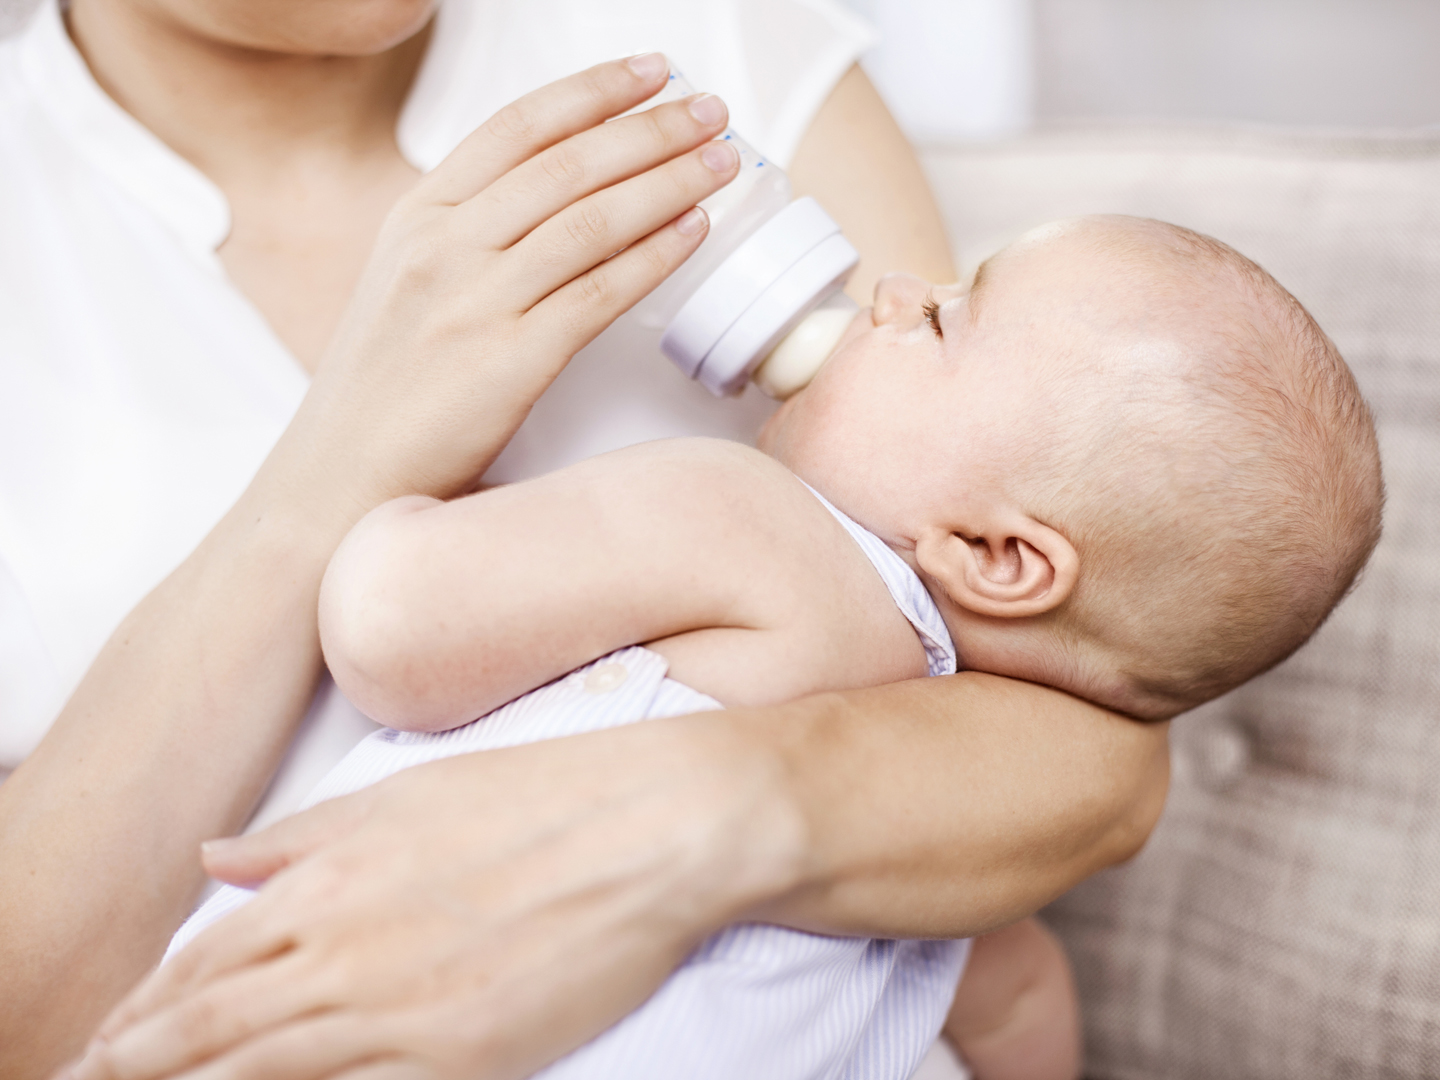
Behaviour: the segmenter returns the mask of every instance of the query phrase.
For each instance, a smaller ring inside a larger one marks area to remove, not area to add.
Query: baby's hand
[[[1081,1041],[1079,1007],[1070,966],[1060,942],[1033,917],[976,939],[943,1033],[971,1069],[975,1080],[1078,1080],[1081,1068]]]
[[[341,327],[320,365],[315,383],[280,454],[297,452],[353,493],[361,510],[393,496],[421,492],[446,498],[464,489],[495,458],[535,401],[574,354],[687,258],[706,235],[707,219],[694,205],[731,179],[739,165],[733,148],[709,140],[725,128],[727,113],[719,99],[706,94],[604,124],[657,92],[669,70],[663,55],[606,63],[541,89],[498,112],[399,202],[388,219]]]

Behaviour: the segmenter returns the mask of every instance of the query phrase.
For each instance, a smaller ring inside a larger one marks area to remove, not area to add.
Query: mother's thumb
[[[200,845],[203,867],[213,878],[240,887],[255,888],[278,872],[348,834],[364,816],[364,800],[351,795],[328,801],[252,834],[211,840]]]

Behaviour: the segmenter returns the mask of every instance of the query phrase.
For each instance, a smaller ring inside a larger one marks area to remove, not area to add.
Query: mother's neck
[[[312,169],[326,158],[358,159],[395,153],[394,133],[400,110],[424,54],[429,28],[388,49],[370,56],[300,55],[242,47],[219,41],[147,5],[119,0],[73,0],[68,17],[69,31],[95,77],[111,98],[224,189],[295,169]]]

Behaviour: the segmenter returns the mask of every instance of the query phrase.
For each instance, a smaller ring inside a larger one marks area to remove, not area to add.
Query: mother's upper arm
[[[847,291],[863,302],[868,302],[875,282],[885,273],[904,270],[935,282],[951,282],[955,275],[943,222],[914,150],[864,72],[856,65],[839,81],[803,136],[789,170],[797,194],[814,196],[839,223],[862,257]]]

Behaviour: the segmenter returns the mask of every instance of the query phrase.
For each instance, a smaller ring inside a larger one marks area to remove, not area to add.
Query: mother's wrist
[[[317,421],[308,399],[265,461],[230,515],[239,528],[279,541],[297,552],[313,551],[327,561],[346,534],[368,512],[389,499],[416,492],[418,484],[386,462],[374,439],[365,439],[363,432],[347,432],[334,422]]]
[[[785,706],[785,717],[776,717],[773,709],[730,710],[685,718],[696,733],[693,749],[705,759],[700,773],[719,767],[719,776],[711,785],[710,822],[704,854],[705,870],[699,875],[710,882],[715,927],[737,921],[764,920],[789,907],[796,896],[823,885],[823,870],[796,760],[797,738],[782,726],[793,720],[804,727],[806,713],[824,709],[819,700]]]
[[[347,491],[303,470],[281,467],[273,453],[232,507],[186,562],[190,569],[209,575],[213,570],[226,580],[239,573],[259,592],[276,604],[298,603],[313,608],[325,568],[341,540],[366,509]]]

